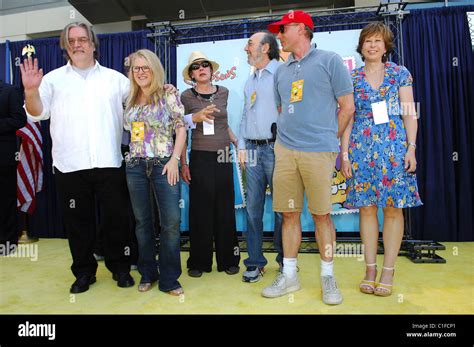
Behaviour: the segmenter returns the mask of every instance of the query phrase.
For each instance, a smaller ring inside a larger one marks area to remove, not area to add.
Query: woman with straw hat
[[[193,87],[183,92],[181,96],[181,101],[185,108],[185,114],[192,114],[193,121],[197,122],[192,130],[190,161],[190,167],[186,165],[186,150],[182,156],[182,176],[184,181],[190,185],[189,228],[190,234],[190,256],[187,263],[188,273],[191,277],[201,277],[203,272],[208,272],[212,271],[213,251],[213,243],[215,243],[217,266],[218,271],[224,271],[230,275],[239,273],[239,267],[240,255],[236,231],[234,208],[233,167],[231,158],[221,154],[228,153],[231,142],[237,141],[228,124],[227,111],[228,89],[222,86],[212,84],[212,77],[219,67],[218,63],[207,58],[205,54],[196,51],[191,53],[188,62],[183,71],[184,80],[192,81]]]

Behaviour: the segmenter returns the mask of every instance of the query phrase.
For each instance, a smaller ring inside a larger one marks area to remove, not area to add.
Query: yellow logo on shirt
[[[292,82],[292,84],[290,100],[291,103],[296,102],[302,101],[303,97],[303,92],[304,80],[299,80]]]
[[[256,95],[257,97],[256,91],[254,91],[251,96],[250,99],[251,108],[253,106],[256,100]]]
[[[134,142],[144,141],[144,135],[145,130],[144,126],[144,122],[132,122],[131,141]]]

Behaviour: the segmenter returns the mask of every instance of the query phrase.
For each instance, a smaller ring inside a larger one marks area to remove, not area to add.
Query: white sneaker
[[[322,295],[322,299],[325,304],[330,305],[336,305],[341,304],[343,300],[342,295],[340,291],[337,286],[334,276],[321,276]]]
[[[297,275],[293,278],[289,278],[283,273],[279,273],[276,278],[271,285],[263,289],[262,294],[263,297],[272,298],[279,297],[292,292],[300,290],[300,284]]]

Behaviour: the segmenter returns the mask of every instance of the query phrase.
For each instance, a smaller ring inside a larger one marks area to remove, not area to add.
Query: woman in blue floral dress
[[[416,167],[415,151],[416,147],[417,119],[414,106],[412,86],[412,76],[406,68],[387,61],[387,56],[393,48],[393,35],[388,27],[381,23],[371,23],[362,30],[357,49],[366,65],[353,70],[354,97],[356,109],[354,118],[345,131],[341,139],[342,169],[348,184],[346,208],[360,208],[360,230],[363,243],[366,266],[366,276],[360,284],[360,290],[365,293],[386,296],[391,295],[395,263],[403,237],[404,223],[402,208],[418,206],[422,205],[417,186],[415,173]],[[376,264],[378,233],[377,209],[382,207],[384,216],[383,232],[384,252],[383,267],[379,281],[376,285],[377,268]]]

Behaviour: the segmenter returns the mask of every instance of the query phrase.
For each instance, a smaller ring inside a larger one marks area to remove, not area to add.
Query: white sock
[[[333,260],[332,260],[329,262],[325,261],[321,259],[321,276],[334,276],[333,271]]]
[[[288,277],[293,278],[296,276],[297,268],[297,258],[283,258],[283,273]]]

